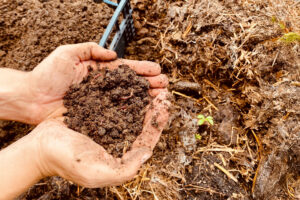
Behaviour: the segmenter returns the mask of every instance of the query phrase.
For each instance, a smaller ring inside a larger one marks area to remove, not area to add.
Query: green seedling
[[[277,23],[282,30],[285,30],[286,28],[285,23],[283,21],[279,21],[276,16],[272,16],[271,20],[273,23]]]
[[[295,32],[291,32],[284,34],[280,39],[280,41],[287,43],[300,42],[300,34]]]
[[[202,136],[200,134],[196,133],[195,136],[196,141],[197,140],[201,140]]]
[[[299,42],[300,42],[300,33],[294,32],[289,32],[289,31],[286,27],[285,23],[282,21],[278,20],[276,16],[272,16],[271,21],[274,23],[278,23],[279,27],[284,31],[286,32],[283,36],[278,39],[282,42],[288,43]]]
[[[211,116],[205,117],[204,115],[200,114],[197,116],[198,120],[198,125],[201,126],[202,125],[206,122],[207,122],[211,125],[214,125],[213,117]]]

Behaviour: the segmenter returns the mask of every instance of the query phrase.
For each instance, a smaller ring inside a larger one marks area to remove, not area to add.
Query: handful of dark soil
[[[115,156],[121,156],[124,150],[128,148],[135,139],[137,135],[141,134],[146,106],[150,103],[150,97],[148,94],[149,84],[147,80],[139,76],[126,65],[120,65],[117,69],[113,70],[104,69],[95,71],[90,71],[89,75],[79,84],[71,86],[64,98],[64,105],[67,109],[65,121],[69,128],[81,133],[89,136],[97,143],[103,146],[108,152]]]

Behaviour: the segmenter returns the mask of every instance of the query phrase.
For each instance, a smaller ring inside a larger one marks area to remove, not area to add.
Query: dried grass
[[[261,156],[267,156],[271,149],[279,140],[284,141],[280,136],[275,143],[273,138],[265,137],[267,127],[275,127],[268,124],[271,117],[258,113],[264,111],[256,105],[272,103],[275,93],[268,93],[275,84],[282,84],[286,81],[292,83],[288,86],[298,87],[292,84],[299,81],[300,57],[300,48],[299,44],[288,45],[281,42],[279,38],[289,32],[300,33],[300,2],[289,0],[261,0],[213,1],[208,0],[180,1],[173,2],[157,0],[149,9],[158,14],[164,12],[163,18],[156,20],[151,19],[152,15],[144,19],[152,37],[159,36],[150,45],[151,52],[159,52],[147,57],[160,63],[166,71],[172,74],[171,83],[181,79],[199,83],[202,87],[202,94],[211,94],[211,89],[215,90],[218,94],[226,92],[237,93],[231,100],[240,110],[240,116],[244,125],[236,127],[237,137],[227,145],[221,144],[216,148],[213,137],[204,147],[197,146],[192,153],[193,160],[202,160],[198,155],[208,151],[222,158],[224,170],[228,171],[229,162],[236,162],[232,177],[239,175],[238,182],[249,183],[250,187],[246,193],[232,194],[232,198],[248,198],[255,190],[257,169]],[[179,139],[174,149],[170,152],[166,151],[163,157],[153,155],[156,157],[147,164],[153,166],[148,170],[149,181],[142,184],[141,189],[156,192],[152,195],[153,199],[179,199],[180,191],[201,186],[185,186],[185,173],[189,167],[179,162],[176,158],[183,142]],[[204,111],[213,114],[219,111],[219,102],[215,102],[216,98],[210,100],[208,96],[203,97],[204,101],[173,90],[174,95],[178,95],[187,100],[191,99]],[[287,105],[279,109],[281,113],[285,108],[292,114],[293,120],[297,119],[296,107]],[[131,48],[136,48],[134,44],[129,49],[130,54],[129,58],[136,58],[136,52],[141,51],[140,56],[143,52],[140,47],[137,51]],[[158,161],[168,157],[172,157],[172,162],[166,164]],[[219,193],[212,188],[199,188],[212,193]],[[243,110],[248,103],[253,106],[247,113]],[[139,194],[139,199],[146,199],[150,196]],[[177,137],[164,135],[163,141],[168,143],[168,137]],[[135,5],[143,5],[143,1],[135,0]],[[177,119],[178,115],[173,120],[186,123],[185,119]],[[148,45],[147,41],[140,41],[138,45]],[[259,142],[267,146],[267,149],[263,150]],[[166,134],[177,134],[168,129]],[[286,92],[292,95],[296,91],[290,90]],[[188,151],[184,151],[187,157],[192,154]],[[273,120],[279,119],[279,115],[274,115]],[[248,130],[259,130],[256,134]],[[296,128],[290,134],[297,134]],[[286,99],[280,99],[281,103],[284,104]],[[257,141],[258,137],[265,138],[261,141]],[[161,180],[154,184],[153,180]],[[269,107],[271,113],[275,110]],[[242,164],[246,159],[248,164]],[[281,72],[275,68],[282,68]],[[265,97],[267,92],[270,98]],[[299,100],[297,95],[294,100]],[[273,132],[279,132],[275,128]],[[290,188],[288,195],[292,193]],[[275,16],[277,21],[272,20]],[[223,87],[226,82],[227,88]],[[225,151],[226,160],[223,155]],[[282,23],[285,28],[281,28]]]

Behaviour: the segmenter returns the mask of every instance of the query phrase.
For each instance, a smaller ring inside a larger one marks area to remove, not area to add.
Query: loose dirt
[[[300,32],[300,5],[298,1],[290,0],[198,0],[188,1],[158,0],[152,1],[132,0],[133,14],[137,35],[127,48],[126,58],[138,60],[147,60],[159,62],[170,81],[170,91],[174,93],[173,110],[169,125],[164,131],[151,159],[144,165],[135,179],[122,186],[97,189],[82,188],[59,177],[54,177],[42,180],[23,194],[19,199],[164,199],[170,200],[179,199],[270,199],[281,200],[300,198],[299,146],[300,136],[300,86],[300,46],[298,42],[284,43],[279,38],[289,32]],[[97,5],[90,1],[73,2],[69,1],[4,1],[0,2],[0,66],[9,67],[28,71],[33,68],[52,50],[61,44],[88,41],[99,41],[103,28],[112,14],[111,9],[102,4]],[[2,148],[30,131],[30,126],[12,122],[2,122],[1,143]],[[197,114],[212,116],[215,122],[213,126],[206,124],[199,127],[197,121]],[[221,166],[229,176],[216,166]],[[201,136],[196,139],[195,132]]]
[[[64,0],[57,0],[53,1],[43,0],[30,1],[24,0],[15,0],[9,1],[5,0],[0,2],[0,66],[24,70],[28,71],[32,69],[39,63],[57,47],[61,45],[91,41],[99,42],[106,26],[113,13],[113,9],[108,7],[105,3],[96,4],[91,0],[78,1]]]
[[[64,121],[70,128],[76,131],[89,136],[97,143],[101,145],[111,154],[117,157],[121,157],[123,152],[128,149],[137,136],[142,130],[146,107],[150,102],[150,96],[148,95],[149,83],[145,78],[139,76],[126,65],[122,65],[112,71],[106,69],[91,71],[87,77],[78,85],[73,85],[64,97],[64,106],[69,110],[63,115],[66,116]]]

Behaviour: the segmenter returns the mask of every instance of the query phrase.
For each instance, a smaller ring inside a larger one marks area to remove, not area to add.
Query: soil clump
[[[64,114],[66,117],[64,122],[72,129],[90,137],[97,143],[103,146],[109,153],[120,157],[135,139],[137,135],[141,133],[143,127],[143,123],[146,107],[150,101],[150,97],[148,94],[149,84],[147,80],[141,77],[137,76],[135,72],[126,65],[120,65],[118,68],[112,71],[106,68],[99,71],[91,71],[89,75],[79,84],[71,86],[64,98],[64,104],[68,111]]]

